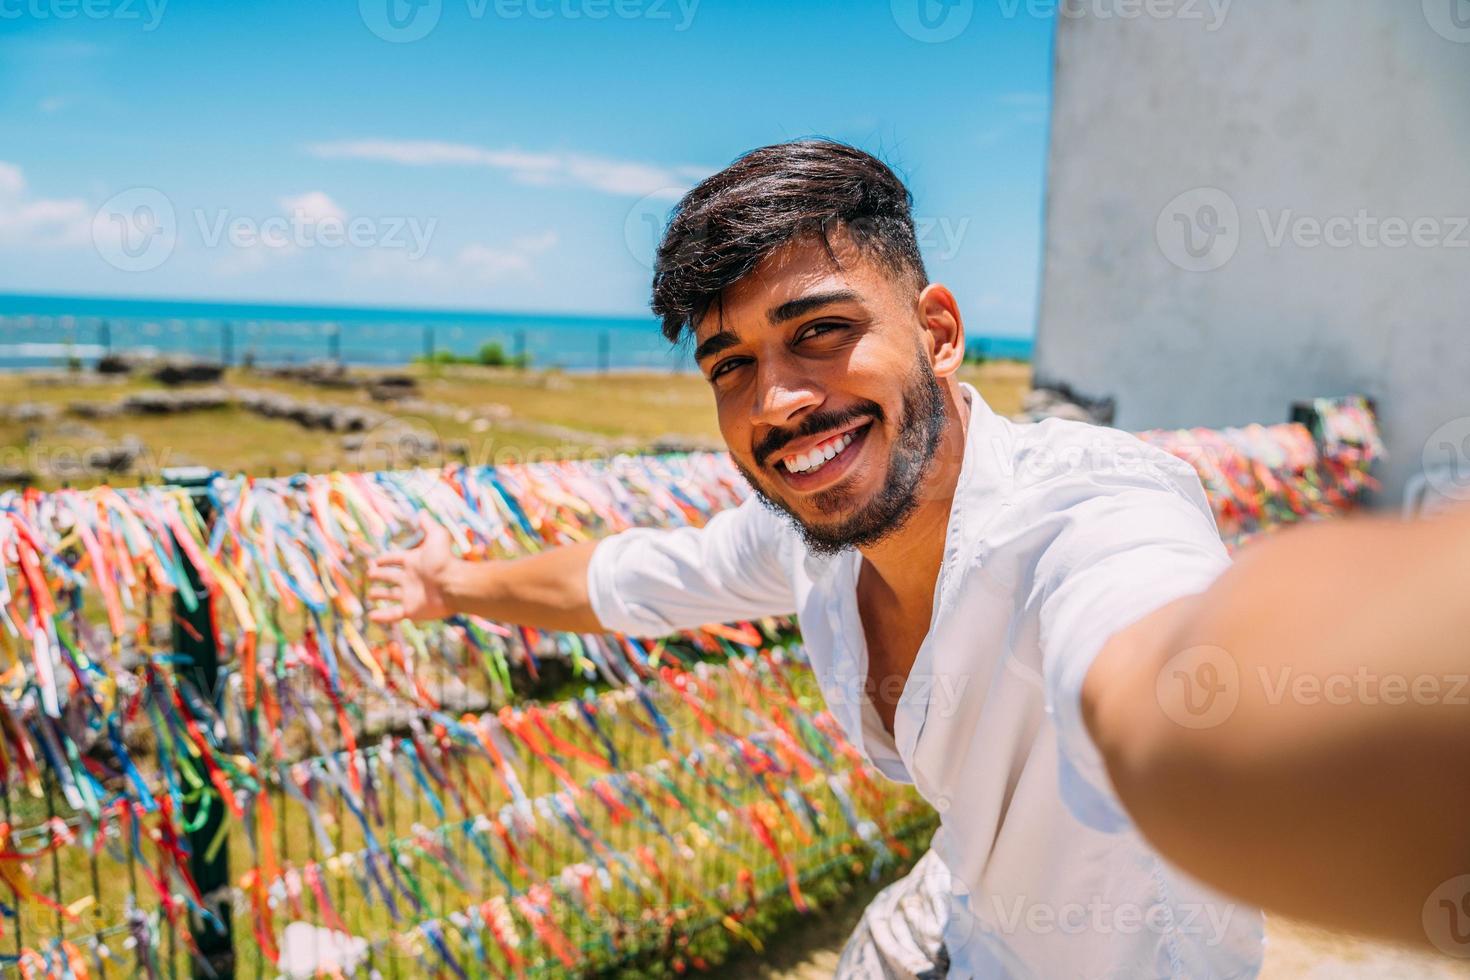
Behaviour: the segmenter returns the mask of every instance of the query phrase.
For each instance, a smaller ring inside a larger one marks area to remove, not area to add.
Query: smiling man
[[[955,296],[925,276],[904,184],[878,159],[838,143],[811,139],[755,150],[692,190],[678,206],[659,251],[652,303],[673,343],[691,334],[730,453],[755,495],[698,529],[641,529],[509,563],[457,561],[442,530],[373,566],[378,621],[468,613],[545,628],[660,636],[706,623],[796,613],[823,696],[850,738],[885,776],[913,783],[943,816],[931,855],[875,903],[843,957],[842,976],[1073,977],[1253,977],[1261,962],[1261,904],[1336,925],[1424,942],[1420,914],[1437,886],[1470,868],[1463,816],[1470,804],[1466,709],[1449,706],[1315,711],[1252,681],[1258,669],[1288,663],[1299,671],[1411,669],[1443,675],[1465,665],[1470,602],[1443,582],[1470,580],[1470,522],[1464,513],[1411,529],[1354,521],[1280,536],[1231,566],[1197,476],[1187,464],[1122,432],[1060,420],[1020,425],[997,416],[956,373],[964,358],[964,327]],[[1198,724],[1201,701],[1224,693],[1231,708]],[[1223,671],[1243,680],[1192,689]],[[1210,891],[1195,874],[1241,900]]]

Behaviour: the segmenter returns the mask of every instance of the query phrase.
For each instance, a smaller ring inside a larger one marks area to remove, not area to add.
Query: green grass
[[[401,426],[432,435],[445,450],[420,459],[423,466],[461,458],[451,449],[458,444],[470,464],[493,464],[557,458],[579,458],[652,448],[660,439],[710,449],[723,449],[710,388],[699,375],[652,373],[590,375],[468,366],[415,366],[406,370],[420,381],[419,399],[448,413],[426,411],[423,406],[374,403],[364,391],[322,388],[234,369],[225,379],[231,385],[278,392],[301,400],[373,408],[395,417],[397,424],[361,435],[366,447],[353,450],[344,435],[306,429],[291,421],[265,418],[234,407],[169,416],[131,416],[93,421],[63,417],[45,423],[0,422],[0,467],[13,466],[35,473],[42,490],[62,485],[87,486],[106,481],[118,486],[157,481],[165,466],[198,465],[255,476],[409,465],[396,434]],[[41,384],[27,375],[9,375],[0,386],[0,408],[26,401],[64,406],[75,401],[115,401],[130,393],[160,388],[146,378],[99,384]],[[1028,366],[1006,362],[992,362],[960,370],[999,413],[1016,412],[1031,380]],[[80,463],[100,449],[130,437],[142,442],[144,450],[134,471],[109,477],[84,469]]]

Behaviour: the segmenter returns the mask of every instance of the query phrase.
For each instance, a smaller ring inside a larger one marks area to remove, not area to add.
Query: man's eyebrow
[[[774,325],[799,317],[813,310],[833,303],[859,300],[858,294],[851,290],[838,290],[829,292],[809,295],[790,300],[770,310],[767,319]]]
[[[694,353],[694,358],[696,362],[702,361],[706,358],[719,353],[739,343],[739,338],[735,333],[727,329],[722,329],[699,344]]]

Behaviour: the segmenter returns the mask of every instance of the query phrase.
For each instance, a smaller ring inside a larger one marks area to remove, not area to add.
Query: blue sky
[[[930,275],[955,288],[972,334],[1029,335],[1035,315],[1050,76],[1051,20],[1021,0],[800,0],[307,0],[228,3],[180,0],[0,0],[0,292],[628,314],[645,313],[652,232],[680,191],[750,147],[813,133],[843,139],[883,156],[911,183]],[[167,243],[129,262],[154,240]]]

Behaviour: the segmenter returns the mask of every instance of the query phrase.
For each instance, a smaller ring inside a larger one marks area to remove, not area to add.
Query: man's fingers
[[[368,570],[368,577],[370,581],[401,585],[407,580],[407,573],[402,567],[389,566],[385,567],[379,566],[370,566]]]
[[[385,625],[395,623],[405,618],[403,606],[394,604],[375,608],[369,612],[369,621]]]
[[[380,567],[402,566],[407,563],[408,551],[390,551],[375,557],[369,564],[369,570]]]
[[[367,597],[369,601],[383,601],[395,603],[400,603],[402,599],[402,593],[397,588],[374,588],[368,591]]]

